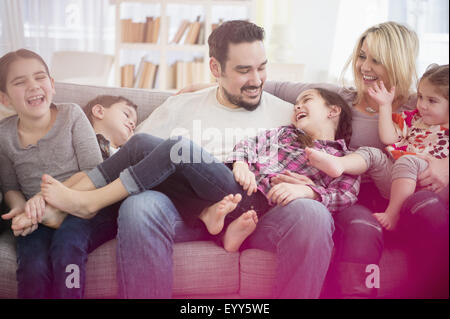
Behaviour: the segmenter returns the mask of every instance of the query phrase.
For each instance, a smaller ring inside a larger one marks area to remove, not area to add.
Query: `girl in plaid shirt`
[[[351,137],[351,112],[347,104],[338,94],[322,89],[311,89],[302,93],[296,101],[291,125],[265,131],[259,136],[239,142],[225,164],[207,160],[202,152],[202,163],[195,163],[189,155],[188,160],[174,162],[170,155],[175,145],[187,142],[190,155],[195,152],[193,143],[185,139],[163,141],[150,152],[129,159],[139,152],[135,149],[146,149],[144,141],[147,136],[142,134],[136,135],[113,156],[88,174],[93,184],[98,186],[95,175],[102,174],[106,186],[91,191],[79,192],[65,187],[50,176],[44,174],[42,188],[46,201],[65,211],[89,215],[130,195],[149,189],[153,189],[164,192],[173,202],[182,217],[188,222],[202,221],[213,236],[222,233],[224,248],[228,251],[237,251],[244,240],[254,231],[259,217],[275,205],[286,205],[295,199],[307,198],[319,201],[333,213],[352,205],[356,202],[359,189],[359,177],[348,175],[333,178],[310,166],[305,151],[305,146],[343,157],[348,152],[346,145]],[[304,176],[304,183],[296,184],[276,183],[274,177],[288,170]],[[122,153],[128,154],[122,165],[115,165],[113,171],[105,169],[110,161],[118,162]],[[105,181],[114,181],[107,185]]]

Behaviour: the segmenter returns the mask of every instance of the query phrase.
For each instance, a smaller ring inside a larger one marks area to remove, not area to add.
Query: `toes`
[[[43,174],[42,177],[42,182],[45,183],[50,183],[54,180],[53,179],[50,175],[46,174]]]

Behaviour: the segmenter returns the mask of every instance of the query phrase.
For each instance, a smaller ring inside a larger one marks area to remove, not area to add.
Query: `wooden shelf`
[[[146,51],[150,54],[157,52],[158,60],[158,71],[156,88],[162,90],[177,90],[173,87],[168,86],[168,77],[170,77],[171,67],[168,63],[172,55],[185,53],[186,59],[196,53],[202,54],[203,62],[203,78],[206,83],[210,79],[209,60],[209,51],[207,43],[207,39],[211,32],[212,20],[213,8],[217,6],[228,6],[243,7],[247,8],[248,18],[252,22],[254,19],[254,11],[255,0],[116,0],[116,48],[115,71],[116,85],[120,87],[121,81],[121,67],[124,63],[121,59],[121,54],[125,51]],[[133,4],[133,3],[141,5],[159,5],[160,23],[159,38],[158,43],[122,42],[122,34],[121,11],[122,4]],[[169,21],[172,13],[168,11],[168,5],[178,5],[199,5],[204,7],[201,23],[204,23],[204,44],[177,44],[169,43]],[[135,61],[135,73],[138,70],[140,61]]]

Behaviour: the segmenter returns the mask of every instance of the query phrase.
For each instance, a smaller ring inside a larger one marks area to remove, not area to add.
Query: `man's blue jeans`
[[[124,201],[119,212],[118,249],[118,268],[119,290],[123,298],[171,298],[173,269],[172,256],[174,243],[210,238],[203,226],[193,227],[184,222],[175,205],[166,194],[156,190],[151,190],[130,197]],[[272,297],[285,298],[318,298],[328,267],[333,246],[332,235],[334,228],[331,215],[325,207],[317,201],[305,199],[298,199],[283,207],[274,207],[265,215],[260,218],[256,230],[242,245],[246,248],[257,248],[275,252],[278,260],[276,283]],[[204,188],[194,188],[195,194],[201,198],[209,198],[216,202],[224,196],[238,190],[231,171],[218,177],[228,179],[229,183],[222,181],[212,184],[218,171],[205,169],[205,165],[199,165],[195,173],[183,170],[184,177],[189,180],[204,176]],[[105,182],[109,182],[118,177],[115,173],[120,170],[117,159],[113,161],[113,156],[110,161],[105,161],[100,167],[101,174],[105,180],[101,182],[97,173],[89,175],[97,187]],[[133,163],[135,154],[131,151],[123,158],[124,162]],[[142,179],[145,169],[135,174],[134,180],[151,180],[148,176]],[[154,145],[159,145],[162,141],[154,138]],[[227,189],[217,189],[217,184]],[[151,140],[147,146],[152,147]],[[166,173],[162,169],[161,176]]]

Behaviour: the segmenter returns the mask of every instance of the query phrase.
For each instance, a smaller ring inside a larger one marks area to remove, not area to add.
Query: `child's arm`
[[[257,191],[257,185],[255,175],[249,168],[249,163],[254,163],[258,161],[258,150],[261,146],[270,142],[270,137],[275,134],[276,137],[276,131],[272,130],[262,131],[258,136],[241,140],[241,141],[236,144],[232,152],[225,161],[225,163],[233,163],[233,173],[236,181],[247,191],[249,196]]]
[[[244,190],[248,190],[247,191],[248,196],[251,196],[251,194],[256,192],[257,190],[257,186],[255,176],[250,170],[247,163],[243,161],[236,161],[233,165],[233,172],[236,182],[237,182],[242,186]]]
[[[308,185],[314,192],[318,194],[317,200],[327,207],[330,212],[336,212],[342,210],[351,206],[356,203],[358,194],[360,189],[360,177],[358,176],[344,174],[339,177],[332,180],[326,187],[322,186],[314,185]]]
[[[373,88],[369,88],[368,91],[369,95],[378,103],[379,107],[379,111],[378,130],[380,139],[383,143],[387,145],[392,144],[399,141],[399,135],[392,119],[392,103],[394,99],[395,95],[395,87],[393,87],[388,92],[381,80],[379,86],[376,84]]]
[[[75,106],[73,112],[73,117],[74,117],[72,129],[72,144],[75,151],[80,171],[91,170],[103,161],[103,160],[96,136],[93,128],[86,116],[79,106]],[[75,174],[68,180],[70,185],[66,185],[67,179],[64,184],[69,187],[76,183],[79,180],[72,180],[72,178],[81,178]]]

